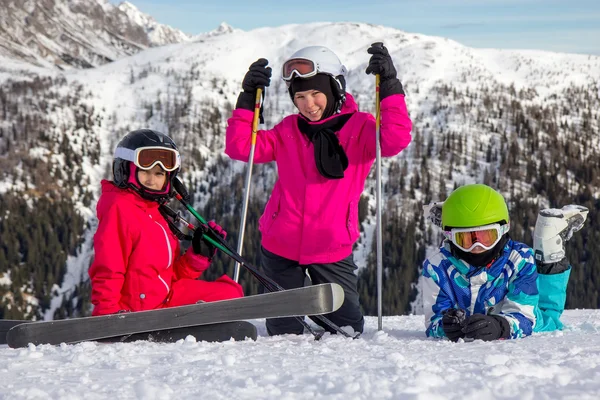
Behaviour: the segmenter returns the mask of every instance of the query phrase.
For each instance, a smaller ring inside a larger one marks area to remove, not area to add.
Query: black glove
[[[239,96],[236,104],[236,108],[240,108],[247,109],[254,112],[256,91],[259,88],[264,88],[270,85],[270,80],[272,72],[272,68],[267,66],[269,60],[261,58],[251,64],[248,71],[244,77],[242,84],[243,91]]]
[[[404,94],[402,85],[397,78],[397,72],[395,68],[391,57],[386,47],[380,42],[375,42],[371,46],[367,51],[371,55],[372,54],[365,72],[368,74],[380,74],[380,100],[383,100],[384,98],[394,94]]]
[[[444,310],[442,320],[442,327],[448,339],[454,342],[458,341],[459,338],[464,338],[464,334],[462,330],[466,316],[465,310],[461,309],[453,309]]]
[[[466,321],[466,323],[463,329],[465,339],[474,339],[472,340],[480,339],[484,341],[491,341],[499,339],[508,339],[510,336],[510,326],[507,319],[500,316],[479,314],[472,314]]]
[[[205,226],[199,226],[194,232],[192,240],[192,248],[195,254],[201,255],[210,259],[215,255],[216,251],[216,247],[205,239],[204,234],[219,243],[219,239]],[[225,230],[213,221],[210,221],[208,224],[212,230],[218,234],[222,239],[226,238],[227,234]]]

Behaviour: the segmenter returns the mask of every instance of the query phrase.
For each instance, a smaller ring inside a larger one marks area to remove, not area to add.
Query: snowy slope
[[[0,348],[0,398],[5,399],[182,399],[371,399],[600,399],[600,334],[600,310],[567,310],[563,319],[567,324],[565,331],[539,334],[520,340],[489,342],[456,343],[425,338],[422,316],[385,317],[383,332],[376,332],[377,318],[367,318],[366,332],[358,341],[329,335],[317,343],[307,336],[266,337],[263,321],[256,321],[260,335],[257,341],[214,343],[196,342],[192,337],[173,344],[156,344],[145,342],[125,344],[99,344],[91,342],[74,345],[50,346],[46,345],[21,349]]]

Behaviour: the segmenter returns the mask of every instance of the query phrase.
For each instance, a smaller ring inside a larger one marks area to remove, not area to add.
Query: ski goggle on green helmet
[[[469,252],[478,246],[488,250],[492,249],[509,230],[509,218],[507,205],[502,195],[487,185],[480,184],[464,185],[452,192],[442,207],[442,224],[444,236],[463,251]]]

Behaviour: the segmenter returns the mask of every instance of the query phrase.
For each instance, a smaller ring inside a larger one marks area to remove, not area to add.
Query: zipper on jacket
[[[168,251],[168,257],[167,269],[171,266],[172,254],[172,250],[167,233],[164,227],[157,221],[153,219],[151,215],[149,215],[152,220],[161,228],[164,234]],[[164,285],[166,288],[168,294],[170,291],[169,285],[165,282],[163,278],[158,274],[159,279]]]

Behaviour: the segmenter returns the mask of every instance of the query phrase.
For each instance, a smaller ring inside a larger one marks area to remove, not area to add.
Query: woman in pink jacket
[[[261,264],[267,275],[287,289],[303,286],[306,271],[314,284],[334,282],[343,286],[345,293],[345,302],[339,310],[327,316],[330,320],[340,326],[350,326],[357,332],[363,332],[364,320],[360,307],[352,248],[359,235],[358,218],[358,204],[365,182],[376,156],[376,122],[371,114],[359,111],[353,97],[345,91],[345,67],[331,50],[321,46],[311,46],[298,51],[283,65],[282,76],[287,85],[290,96],[299,113],[286,117],[272,129],[258,131],[254,161],[258,163],[276,162],[279,176],[259,223],[259,228],[262,234]],[[367,49],[371,57],[365,73],[380,74],[381,122],[381,150],[384,157],[395,156],[408,145],[411,139],[411,122],[406,109],[403,89],[387,49],[378,42]],[[251,134],[256,88],[270,85],[271,70],[266,59],[260,59],[251,65],[242,83],[243,88],[232,116],[228,121],[226,140],[226,153],[234,159],[248,162],[251,145]],[[268,334],[303,333],[303,326],[294,318],[267,319]]]
[[[192,240],[192,247],[180,256],[180,244],[158,207],[172,197],[172,182],[180,169],[180,156],[176,146],[168,136],[152,130],[144,129],[131,132],[125,136],[117,146],[113,166],[113,181],[102,181],[102,193],[97,205],[98,228],[94,238],[95,257],[89,271],[92,289],[91,299],[94,306],[93,315],[101,315],[127,311],[139,311],[190,304],[200,301],[214,301],[244,296],[241,286],[225,275],[213,283],[197,279],[208,267],[216,249],[202,238],[203,229],[197,229]],[[211,227],[225,237],[226,233],[217,225],[211,222]]]

